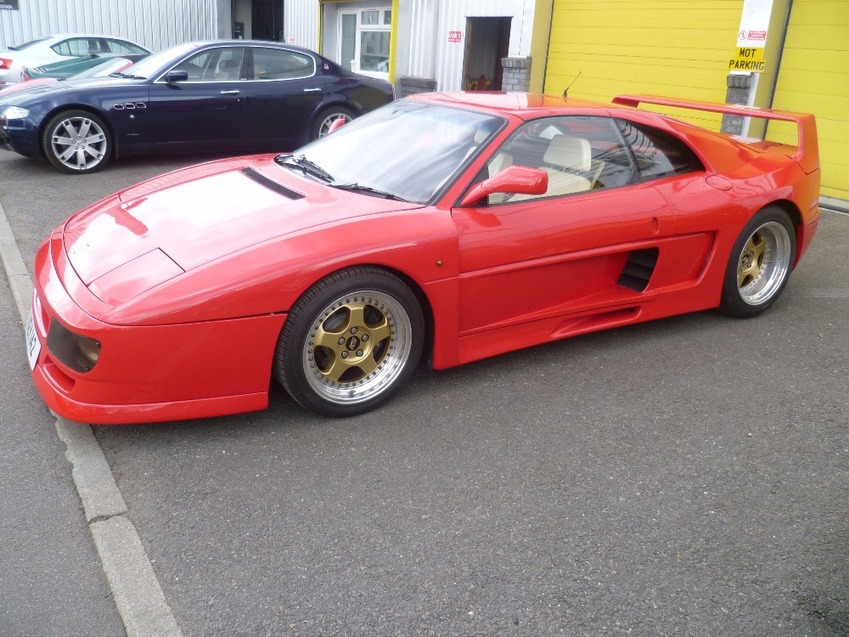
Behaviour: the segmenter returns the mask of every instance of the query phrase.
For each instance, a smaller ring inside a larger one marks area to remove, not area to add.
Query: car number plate
[[[36,333],[32,311],[26,325],[25,333],[27,354],[29,363],[31,370],[35,368],[41,349],[41,344]]]

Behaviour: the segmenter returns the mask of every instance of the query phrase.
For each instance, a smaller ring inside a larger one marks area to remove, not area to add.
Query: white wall
[[[318,51],[318,28],[319,8],[317,0],[284,0],[284,24],[285,42]]]
[[[435,38],[436,64],[434,76],[437,81],[437,90],[442,91],[462,90],[463,86],[463,66],[466,43],[466,17],[512,17],[508,56],[513,57],[525,57],[530,55],[535,1],[531,0],[439,0],[439,8]],[[448,42],[450,31],[459,31],[461,35],[460,42]],[[398,75],[407,74],[398,68]]]

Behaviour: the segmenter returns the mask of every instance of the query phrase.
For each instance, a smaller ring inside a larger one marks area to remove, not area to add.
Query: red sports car
[[[578,334],[712,308],[743,318],[761,313],[776,300],[813,237],[818,223],[819,165],[814,118],[810,115],[641,96],[621,96],[610,105],[529,94],[457,93],[419,96],[392,103],[291,154],[225,159],[173,172],[123,190],[70,217],[44,242],[36,257],[34,300],[27,342],[34,381],[50,408],[68,419],[107,424],[196,418],[266,408],[271,380],[277,379],[300,405],[328,416],[351,416],[382,405],[404,385],[423,356],[439,369]],[[799,132],[795,146],[733,138],[634,107],[641,102],[787,121]]]

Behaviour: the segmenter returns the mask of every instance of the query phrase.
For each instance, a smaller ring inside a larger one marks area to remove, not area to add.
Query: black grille
[[[657,248],[651,248],[649,249],[635,250],[630,253],[618,281],[618,285],[640,292],[645,290],[648,284],[657,262],[659,252]]]

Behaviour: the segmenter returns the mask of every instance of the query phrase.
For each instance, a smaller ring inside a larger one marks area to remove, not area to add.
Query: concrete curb
[[[90,425],[71,422],[59,417],[55,425],[59,437],[67,447],[66,456],[72,465],[72,477],[84,508],[87,523],[128,637],[183,637],[168,605],[137,531],[131,521],[125,516],[127,508],[104,454],[95,437]],[[4,210],[0,203],[0,255],[22,324],[26,323],[29,314],[33,288],[30,276],[19,250]]]

